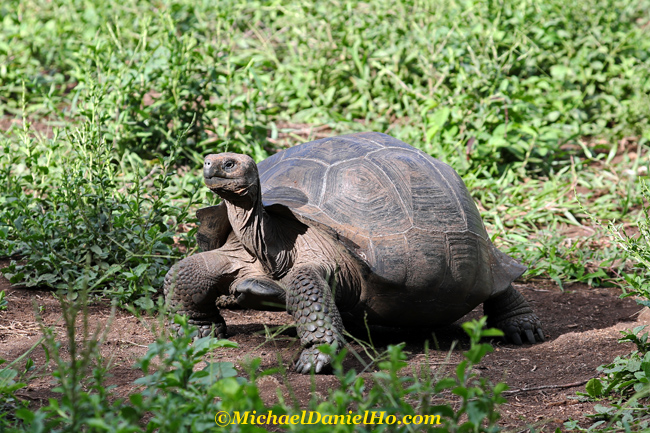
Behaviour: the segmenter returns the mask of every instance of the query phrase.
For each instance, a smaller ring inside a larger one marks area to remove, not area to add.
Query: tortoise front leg
[[[541,343],[545,340],[541,322],[521,293],[519,292],[510,285],[504,292],[491,298],[484,302],[484,313],[488,318],[488,326],[501,329],[505,334],[506,339],[518,345],[522,345],[522,336],[525,336],[529,343],[535,343],[536,337]]]
[[[316,373],[326,370],[331,362],[331,357],[320,352],[317,347],[322,344],[328,344],[341,346],[343,326],[342,321],[324,272],[311,267],[303,266],[295,269],[285,278],[287,289],[287,312],[292,315],[296,322],[298,335],[304,348],[296,364],[296,370],[300,373],[307,374],[313,368]]]
[[[230,258],[222,254],[217,250],[191,255],[175,264],[167,273],[164,282],[164,297],[171,307],[178,308],[178,313],[189,316],[188,323],[197,326],[199,331],[198,338],[213,334],[218,338],[226,338],[226,324],[216,305],[216,299],[221,295],[228,294],[228,287],[232,280],[233,264]],[[176,332],[180,332],[180,326],[171,323],[170,328]]]

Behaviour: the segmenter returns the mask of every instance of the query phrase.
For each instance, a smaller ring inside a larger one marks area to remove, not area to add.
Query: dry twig
[[[501,394],[506,395],[510,395],[519,393],[524,392],[541,390],[546,389],[559,389],[570,388],[574,387],[581,386],[587,383],[591,378],[579,382],[575,382],[567,384],[551,385],[545,385],[527,388],[522,388],[511,390],[505,391]]]

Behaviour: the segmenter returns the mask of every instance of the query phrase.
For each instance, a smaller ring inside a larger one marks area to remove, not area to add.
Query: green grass
[[[5,274],[16,284],[91,291],[148,309],[155,307],[153,298],[170,263],[195,250],[192,211],[216,200],[202,185],[200,168],[203,154],[228,150],[249,153],[258,161],[282,147],[315,137],[302,131],[314,129],[326,135],[372,130],[388,133],[452,165],[465,180],[497,245],[530,267],[524,278],[552,278],[561,285],[578,281],[595,285],[630,284],[638,292],[648,278],[647,267],[638,265],[638,250],[622,248],[604,228],[611,221],[633,230],[646,219],[639,179],[650,171],[648,154],[650,98],[649,0],[516,1],[512,0],[390,1],[157,1],[5,0],[0,7],[0,255],[13,259]]]
[[[61,176],[67,158],[77,159],[74,132],[92,123],[92,159],[113,159],[110,189],[123,192],[136,173],[143,178],[166,156],[173,155],[185,175],[171,178],[159,198],[161,205],[188,209],[211,200],[203,190],[196,194],[202,154],[230,149],[251,154],[259,160],[277,149],[277,143],[294,144],[301,139],[276,139],[293,125],[326,126],[332,134],[372,129],[389,133],[451,164],[464,178],[483,209],[488,228],[513,255],[532,266],[527,277],[545,275],[560,281],[600,282],[621,272],[610,266],[606,276],[593,274],[600,263],[624,265],[618,252],[589,245],[588,238],[562,243],[557,227],[590,225],[581,203],[598,219],[634,221],[641,202],[636,177],[647,172],[648,110],[650,106],[650,43],[643,30],[649,6],[647,0],[594,2],[494,2],[454,1],[436,5],[423,2],[313,2],[163,2],[152,4],[128,1],[86,3],[62,1],[8,1],[0,10],[0,115],[10,126],[0,137],[6,158],[0,163],[3,195],[0,206],[6,221],[0,228],[0,254],[26,253],[29,235],[10,221],[17,215],[11,200],[21,200],[23,207],[56,207],[61,197],[48,197],[43,185],[72,189]],[[23,274],[32,283],[53,284],[29,260]],[[126,211],[124,218],[140,226],[138,211]],[[625,150],[636,148],[637,159],[631,160]],[[102,238],[95,244],[103,252],[108,241]]]
[[[565,426],[582,431],[593,431],[597,429],[604,431],[645,431],[650,424],[650,408],[648,396],[650,395],[650,347],[646,326],[639,326],[631,330],[621,331],[623,337],[618,340],[622,343],[632,343],[637,347],[632,353],[617,357],[611,362],[598,367],[601,376],[591,379],[587,384],[586,393],[577,393],[583,398],[601,402],[594,407],[596,413],[588,415],[596,421],[589,429],[580,428],[578,422],[569,421]],[[639,234],[631,236],[620,225],[610,224],[608,229],[618,247],[626,252],[634,259],[636,267],[643,269],[637,272],[632,271],[623,275],[628,285],[624,289],[624,296],[636,296],[637,303],[646,307],[650,306],[650,280],[647,274],[647,269],[650,264],[650,227],[648,223],[649,208],[645,206],[642,213],[644,219],[638,224]],[[647,201],[650,197],[650,191],[644,182],[643,195]]]

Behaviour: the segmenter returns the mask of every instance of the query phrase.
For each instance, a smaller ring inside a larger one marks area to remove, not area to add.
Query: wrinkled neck
[[[234,233],[240,240],[245,249],[251,254],[258,259],[267,272],[274,277],[279,277],[287,271],[290,251],[283,247],[277,238],[273,218],[265,212],[262,202],[259,184],[250,189],[248,194],[232,199],[224,199],[228,210],[228,217]]]

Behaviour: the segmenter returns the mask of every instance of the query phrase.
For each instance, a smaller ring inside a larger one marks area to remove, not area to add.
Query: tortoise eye
[[[232,169],[235,165],[235,163],[231,160],[229,160],[225,162],[223,166],[224,166],[224,168],[228,170]]]

